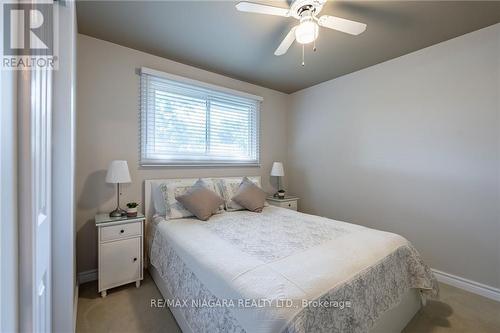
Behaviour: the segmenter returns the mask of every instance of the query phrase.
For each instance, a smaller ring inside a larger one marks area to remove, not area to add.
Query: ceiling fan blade
[[[297,27],[295,25],[286,36],[274,53],[277,57],[278,56],[285,54],[289,48],[293,43],[295,40],[295,31]]]
[[[338,17],[326,15],[322,15],[318,20],[318,24],[321,26],[354,35],[358,35],[366,30],[367,25],[363,23],[345,19]]]
[[[277,7],[266,5],[254,3],[242,1],[237,4],[236,5],[237,10],[244,12],[248,12],[264,14],[288,17],[290,16],[290,11],[289,9]]]

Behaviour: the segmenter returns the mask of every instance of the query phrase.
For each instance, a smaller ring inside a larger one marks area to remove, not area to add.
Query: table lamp
[[[280,179],[284,176],[284,171],[283,164],[280,162],[274,162],[272,168],[271,172],[271,176],[275,176],[278,177],[278,190],[274,195],[274,197],[284,198],[285,192],[285,191],[281,189]]]
[[[120,208],[119,202],[120,194],[120,183],[130,183],[131,181],[127,161],[123,160],[115,160],[110,163],[107,173],[106,178],[106,182],[109,183],[117,184],[117,205],[116,209],[109,213],[109,217],[120,217],[126,215],[126,211]]]

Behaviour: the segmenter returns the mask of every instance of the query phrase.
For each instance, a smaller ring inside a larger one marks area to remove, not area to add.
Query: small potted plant
[[[127,216],[130,217],[135,217],[137,216],[139,203],[134,202],[130,202],[126,204],[127,208]]]

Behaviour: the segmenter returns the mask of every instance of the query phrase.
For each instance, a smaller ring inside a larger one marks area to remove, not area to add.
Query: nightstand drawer
[[[298,209],[298,203],[297,205],[298,200],[297,199],[291,200],[277,200],[269,198],[267,200],[269,204],[275,206],[289,209],[297,211]]]
[[[100,245],[100,266],[104,269],[99,269],[99,290],[106,289],[119,285],[135,281],[141,279],[142,260],[141,259],[141,237],[137,237],[128,239],[105,243]]]
[[[280,207],[287,208],[293,210],[297,210],[297,201],[287,201],[289,202],[284,202],[280,203]]]
[[[100,241],[107,241],[120,239],[127,238],[133,236],[140,236],[142,233],[141,227],[143,222],[136,222],[132,223],[110,226],[106,226],[101,228],[101,234]]]

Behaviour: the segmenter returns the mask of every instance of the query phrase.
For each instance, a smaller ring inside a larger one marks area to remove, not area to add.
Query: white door
[[[52,99],[53,73],[51,69],[34,66],[29,69],[19,70],[17,74],[17,132],[18,138],[17,143],[18,157],[17,161],[18,181],[18,198],[19,272],[19,332],[51,332],[52,327],[51,322],[52,309],[51,300],[51,226],[52,222],[51,205],[51,147]],[[42,40],[46,40],[52,33],[50,25],[42,24],[37,30],[37,34]],[[31,19],[22,24],[23,28],[19,32],[26,41],[31,41],[31,37],[25,38],[31,30]],[[29,16],[42,6],[38,1],[31,0],[25,3],[31,6]],[[22,7],[25,13],[29,8]]]
[[[51,198],[51,137],[52,93],[52,70],[40,68],[21,72],[19,78],[18,120],[19,138],[19,156],[18,160],[19,174],[19,224],[20,306],[20,332],[51,332]]]
[[[34,188],[33,197],[35,222],[34,235],[35,251],[34,255],[36,292],[35,299],[35,332],[50,332],[51,306],[51,236],[51,155],[51,132],[52,70],[39,69],[32,72],[33,102],[32,110],[34,114],[33,131],[34,137],[33,158],[32,162],[34,166],[33,182]]]

